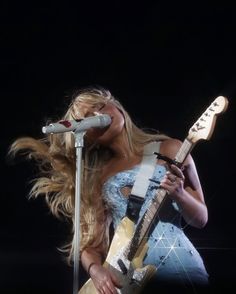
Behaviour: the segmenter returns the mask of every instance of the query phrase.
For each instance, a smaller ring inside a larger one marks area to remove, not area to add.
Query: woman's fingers
[[[118,294],[116,287],[118,288],[119,287],[120,289],[120,284],[118,280],[112,271],[107,271],[109,270],[100,265],[96,265],[98,266],[93,266],[90,271],[90,275],[93,281],[96,288],[100,294]]]
[[[109,293],[113,294],[117,294],[118,293],[116,289],[112,283],[107,282],[106,285],[109,291],[108,293],[111,294]]]
[[[172,164],[171,166],[171,170],[172,174],[173,174],[182,179],[183,181],[185,179],[184,175],[181,169],[177,167],[177,166]]]
[[[165,189],[167,192],[167,193],[172,195],[176,194],[176,195],[182,191],[185,177],[181,169],[174,165],[171,165],[171,169],[168,171],[166,173],[162,181],[161,182],[161,187]]]

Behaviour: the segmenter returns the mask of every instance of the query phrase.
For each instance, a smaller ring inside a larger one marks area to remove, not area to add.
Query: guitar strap
[[[131,191],[131,194],[129,195],[126,213],[126,216],[131,220],[136,223],[139,217],[139,213],[143,203],[152,177],[155,169],[157,158],[154,152],[159,152],[161,142],[151,142],[144,147],[143,157],[140,166],[140,168],[136,176],[135,182]]]

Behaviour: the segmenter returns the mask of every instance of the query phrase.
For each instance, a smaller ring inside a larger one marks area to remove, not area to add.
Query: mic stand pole
[[[82,149],[84,145],[83,139],[85,132],[76,132],[75,130],[74,135],[75,139],[76,157],[76,172],[75,193],[75,199],[74,220],[74,253],[73,258],[74,264],[73,285],[73,294],[78,294],[79,284],[79,262],[80,242],[80,236],[79,232],[80,228],[80,205],[81,183],[81,177],[82,171],[81,173],[82,159]]]

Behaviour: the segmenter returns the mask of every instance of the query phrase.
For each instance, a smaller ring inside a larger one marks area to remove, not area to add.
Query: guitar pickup
[[[125,275],[129,272],[128,271],[124,263],[121,259],[117,259],[119,260],[117,262],[123,274]]]

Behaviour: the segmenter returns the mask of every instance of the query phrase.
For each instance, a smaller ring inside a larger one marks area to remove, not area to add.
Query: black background
[[[69,96],[75,87],[81,88],[91,85],[100,85],[109,89],[123,104],[139,126],[155,128],[181,140],[185,138],[190,127],[210,103],[219,95],[225,95],[229,100],[229,107],[226,113],[219,117],[211,140],[200,142],[192,152],[198,169],[209,211],[209,222],[202,230],[187,227],[186,232],[196,246],[203,257],[214,286],[233,293],[236,288],[235,276],[236,248],[234,177],[235,163],[235,119],[236,77],[235,73],[236,59],[236,45],[234,41],[236,33],[236,8],[234,4],[216,4],[193,2],[186,3],[175,1],[146,1],[142,3],[111,1],[107,3],[102,1],[69,3],[33,1],[29,3],[18,1],[2,1],[0,11],[1,33],[1,103],[2,121],[0,150],[1,154],[0,272],[0,293],[72,293],[72,269],[66,265],[57,249],[68,237],[69,233],[67,225],[53,218],[42,199],[28,201],[27,196],[31,186],[29,182],[37,172],[34,165],[19,158],[13,161],[6,157],[9,146],[16,138],[23,136],[42,137],[41,129],[48,118],[56,119],[62,115],[70,100]]]

